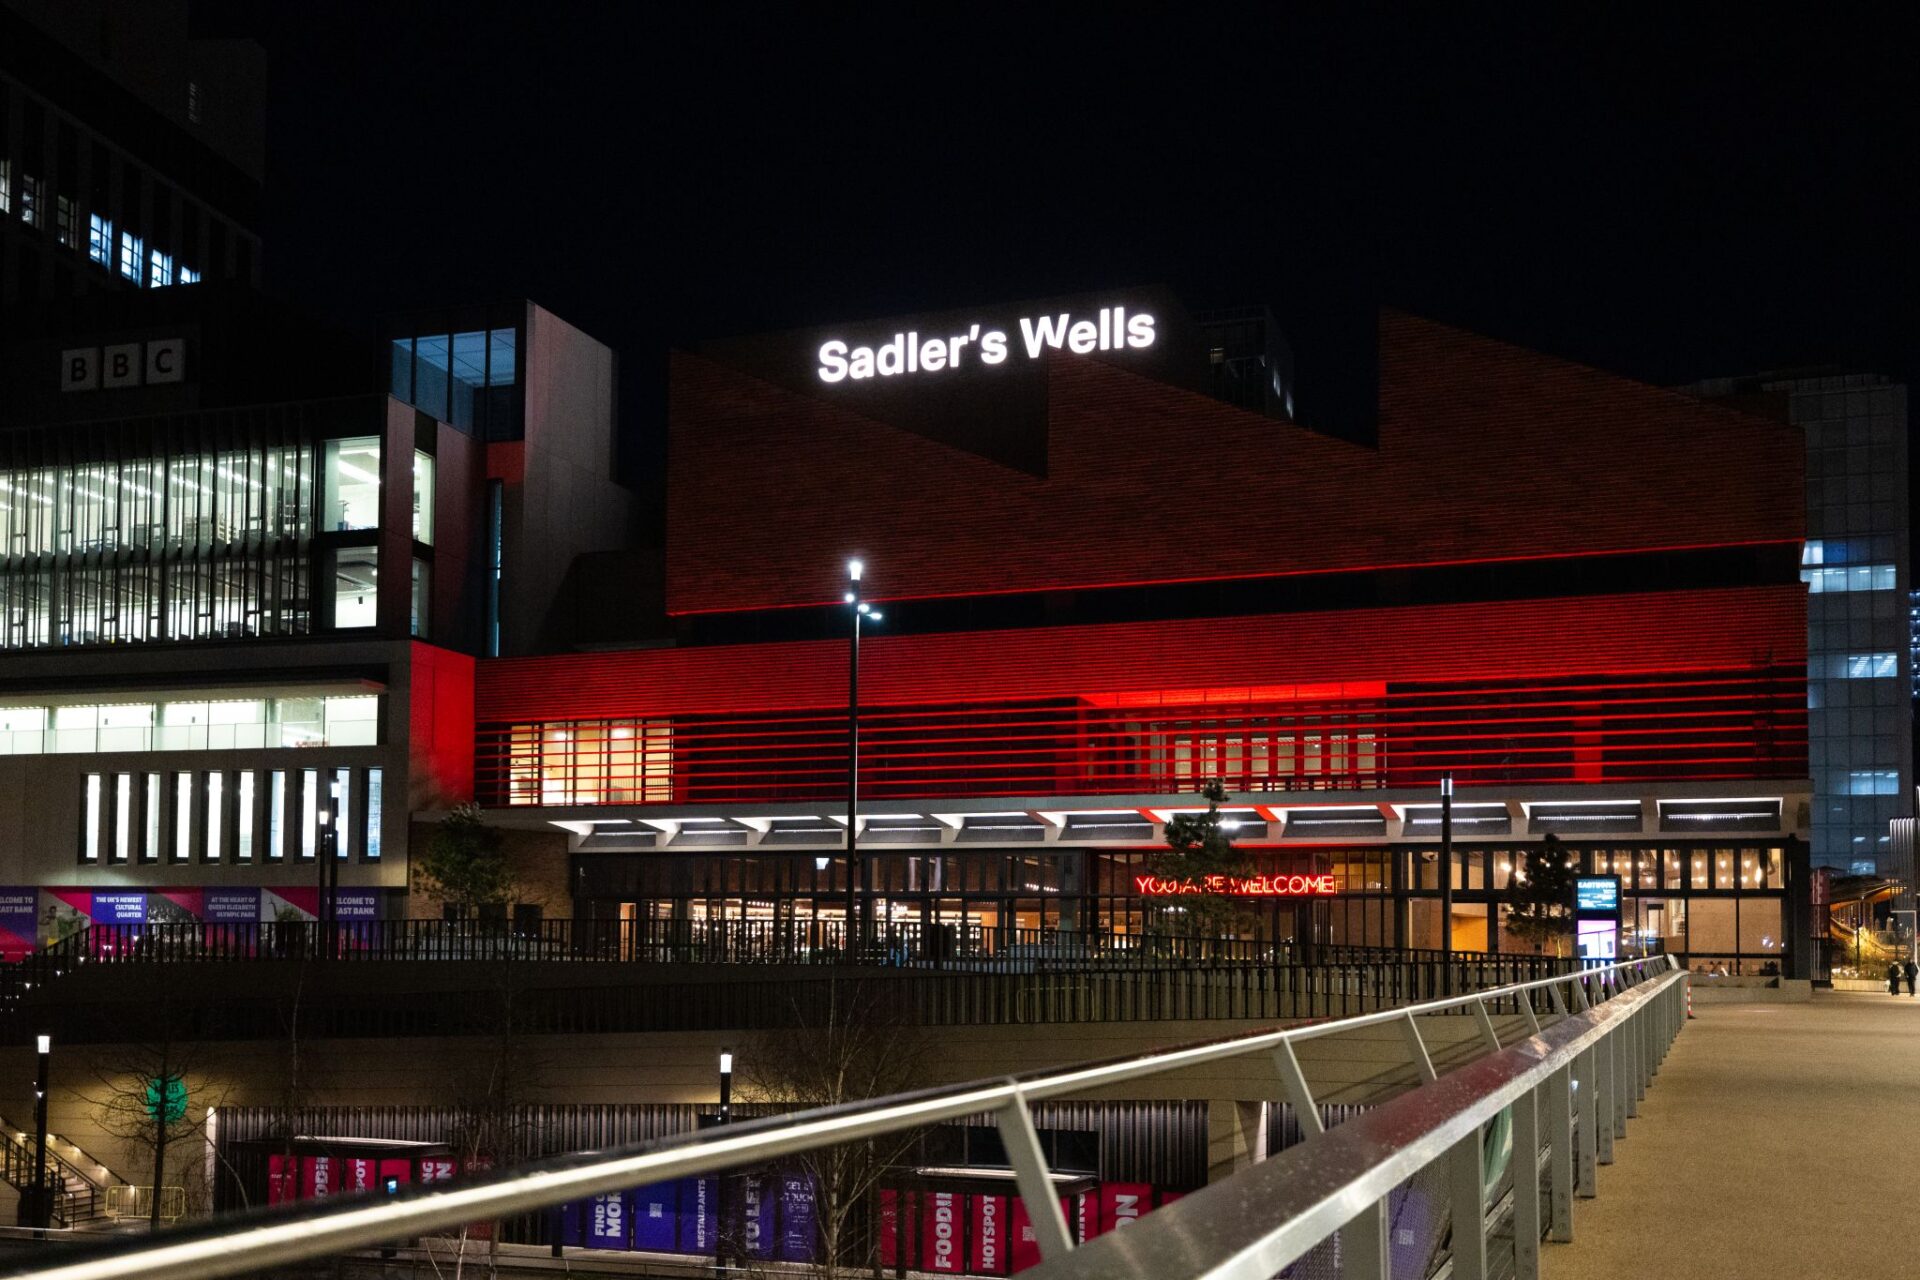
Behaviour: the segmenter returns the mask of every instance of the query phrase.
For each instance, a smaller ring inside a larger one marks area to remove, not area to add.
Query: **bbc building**
[[[1516,950],[1504,904],[1515,855],[1555,838],[1589,874],[1620,877],[1622,951],[1668,950],[1706,969],[1805,976],[1817,961],[1811,903],[1803,436],[1793,425],[1392,312],[1379,320],[1377,414],[1332,430],[1295,402],[1291,357],[1263,310],[1194,316],[1165,294],[1146,292],[996,306],[716,343],[671,359],[663,621],[645,645],[480,661],[475,672],[474,793],[558,912],[634,925],[755,921],[799,935],[858,913],[871,927],[1126,934],[1178,919],[1178,892],[1152,873],[1167,823],[1213,778],[1230,792],[1228,823],[1259,873],[1243,886],[1252,937],[1376,946]],[[859,641],[858,856],[847,857],[851,559],[863,561],[862,600],[879,612]],[[1452,779],[1451,914],[1443,914],[1440,792]]]

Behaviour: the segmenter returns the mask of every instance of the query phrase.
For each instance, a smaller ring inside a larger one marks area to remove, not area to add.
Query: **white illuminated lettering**
[[[1019,324],[1029,359],[1038,358],[1044,348],[1050,347],[1056,349],[1061,346],[1070,324],[1070,315],[1064,313],[1056,317],[1041,317],[1036,321],[1021,317]]]
[[[927,372],[937,372],[946,367],[948,356],[948,348],[945,342],[930,339],[919,351],[919,366]],[[955,361],[957,364],[957,345],[955,351]],[[955,339],[956,343],[963,340]]]
[[[896,334],[892,341],[883,344],[877,349],[876,356],[878,373],[884,377],[897,375],[906,371],[903,347],[904,335]]]
[[[874,354],[872,348],[861,347],[853,349],[850,360],[850,376],[856,380],[870,378],[875,375]]]
[[[1104,346],[1099,339],[1099,330],[1093,322],[1083,321],[1074,322],[1069,331],[1068,348],[1078,355],[1092,352],[1097,346]]]
[[[848,348],[846,343],[838,340],[833,340],[822,345],[819,351],[819,376],[822,381],[835,384],[848,376],[848,367],[846,359]]]
[[[981,360],[985,365],[999,365],[1007,359],[1007,335],[1001,330],[991,330],[981,337]]]
[[[1128,346],[1135,348],[1146,348],[1153,344],[1155,337],[1155,320],[1151,314],[1140,314],[1130,318],[1127,326]]]

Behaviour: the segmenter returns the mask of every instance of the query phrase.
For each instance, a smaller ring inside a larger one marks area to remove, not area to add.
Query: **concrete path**
[[[1543,1280],[1614,1280],[1631,1275],[1676,1280],[1825,1280],[1830,1277],[1920,1277],[1920,1239],[1914,1234],[1912,1188],[1920,1182],[1920,998],[1822,992],[1809,1004],[1702,1004],[1668,1056],[1609,1166],[1599,1168],[1598,1200],[1575,1200],[1575,1242],[1543,1246]]]

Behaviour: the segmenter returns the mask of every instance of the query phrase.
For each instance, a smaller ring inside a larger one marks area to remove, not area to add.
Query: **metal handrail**
[[[801,1152],[986,1113],[994,1114],[1045,1259],[1072,1248],[1029,1109],[1030,1102],[1111,1086],[1357,1029],[1400,1021],[1406,1029],[1424,1080],[1435,1079],[1415,1021],[1423,1015],[1511,1000],[1534,1022],[1530,992],[1547,990],[1556,1008],[1590,1008],[1589,986],[1602,998],[1674,967],[1671,961],[1636,960],[1327,1023],[1225,1038],[1139,1056],[876,1099],[686,1134],[613,1153],[584,1153],[382,1199],[259,1210],[120,1246],[72,1250],[39,1266],[2,1273],[55,1280],[187,1280],[239,1274],[419,1235],[480,1220],[534,1211],[590,1196],[787,1157]]]

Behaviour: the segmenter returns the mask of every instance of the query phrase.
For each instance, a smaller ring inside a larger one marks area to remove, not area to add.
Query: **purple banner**
[[[203,920],[208,923],[238,923],[251,924],[260,922],[261,897],[259,889],[209,888],[205,891],[202,903]]]
[[[584,1243],[587,1247],[606,1249],[626,1249],[628,1240],[625,1193],[614,1192],[589,1198],[584,1204]]]
[[[749,1257],[767,1259],[773,1256],[775,1231],[773,1203],[773,1182],[759,1175],[749,1174],[738,1177],[737,1185],[741,1201],[741,1226],[745,1254]]]
[[[96,891],[92,894],[92,923],[114,925],[135,925],[144,924],[146,920],[146,894],[142,892],[104,892]]]
[[[668,1182],[645,1187],[629,1192],[632,1246],[636,1250],[672,1253],[676,1250],[679,1183]]]
[[[380,918],[380,896],[379,892],[348,891],[336,891],[334,895],[336,918],[340,920],[372,920]]]
[[[780,1212],[779,1259],[785,1261],[810,1262],[814,1258],[815,1235],[815,1199],[812,1185],[805,1174],[788,1172],[777,1179]]]
[[[684,1180],[679,1181],[677,1194],[680,1222],[678,1251],[683,1253],[714,1254],[718,1228],[715,1180],[711,1177]]]

